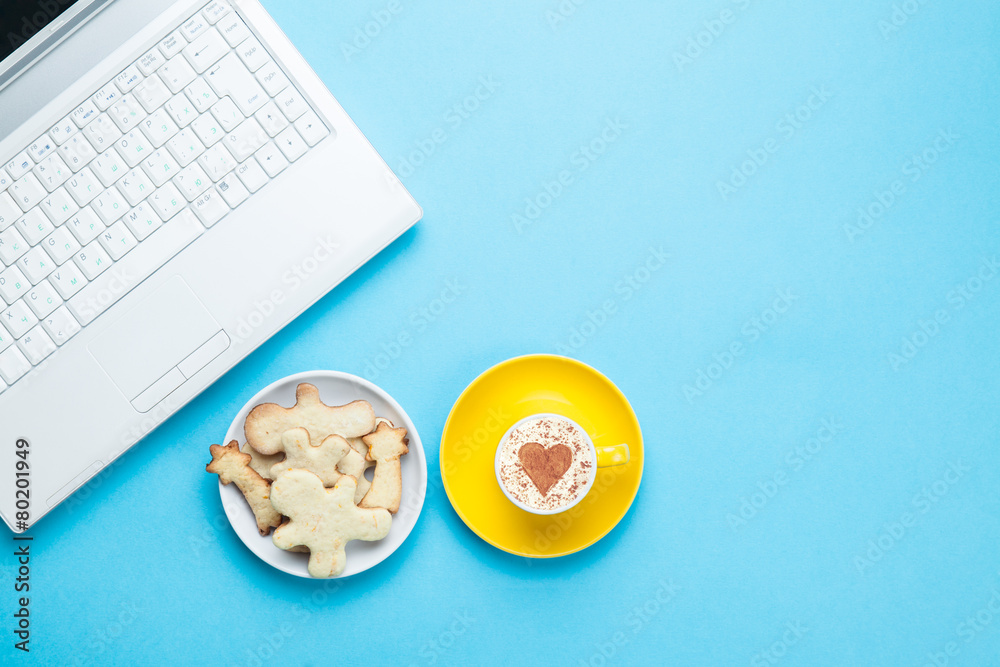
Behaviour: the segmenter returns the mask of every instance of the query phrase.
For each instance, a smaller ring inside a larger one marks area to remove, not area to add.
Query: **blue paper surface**
[[[715,665],[1000,665],[1000,410],[1000,289],[997,180],[1000,5],[988,2],[603,2],[576,0],[505,3],[264,1],[265,5],[426,211],[422,222],[223,378],[32,530],[31,654],[23,657],[4,626],[0,662],[26,658],[42,664]],[[365,374],[396,397],[419,427],[429,462],[428,497],[420,521],[405,545],[380,567],[341,583],[326,585],[277,573],[244,548],[224,518],[214,477],[203,473],[209,444],[221,440],[233,415],[259,388],[285,375],[318,368]],[[447,502],[437,465],[440,434],[451,405],[474,376],[505,358],[531,352],[563,352],[601,369],[628,395],[644,429],[647,465],[638,498],[623,522],[595,547],[565,558],[536,562],[499,552],[468,531]],[[10,586],[0,596],[10,630],[16,595]],[[17,564],[0,558],[2,581],[13,581]]]

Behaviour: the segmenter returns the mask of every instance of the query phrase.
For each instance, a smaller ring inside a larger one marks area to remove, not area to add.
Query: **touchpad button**
[[[132,308],[88,346],[92,354],[131,402],[223,329],[198,299],[180,276],[175,276]]]

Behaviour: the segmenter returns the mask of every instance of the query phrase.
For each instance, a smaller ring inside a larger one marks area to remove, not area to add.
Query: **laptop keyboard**
[[[326,137],[329,130],[228,3],[219,0],[190,17],[13,158],[0,163],[0,393],[13,385],[145,279]]]

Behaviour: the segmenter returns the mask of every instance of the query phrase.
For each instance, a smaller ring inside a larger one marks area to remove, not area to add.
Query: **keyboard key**
[[[36,163],[41,161],[56,148],[55,142],[46,134],[34,141],[28,149],[28,154],[33,158]]]
[[[178,93],[195,79],[196,74],[187,61],[182,58],[176,58],[163,65],[157,72],[157,76],[158,74],[173,94]]]
[[[42,247],[33,247],[22,258],[17,261],[17,265],[33,285],[45,278],[57,267]]]
[[[121,92],[112,84],[108,84],[94,95],[91,99],[100,111],[105,111],[120,98]]]
[[[49,135],[55,142],[57,146],[61,145],[74,134],[78,132],[78,128],[74,122],[71,116],[67,116],[49,131]]]
[[[142,167],[145,172],[150,178],[156,187],[161,186],[168,181],[179,172],[180,168],[178,164],[165,148],[156,151],[154,154],[142,162]]]
[[[80,270],[74,262],[67,262],[52,273],[48,279],[51,284],[64,300],[69,299],[85,286],[88,282]]]
[[[186,167],[205,151],[204,146],[191,130],[183,130],[167,142],[166,146],[168,150],[178,162],[181,167]]]
[[[115,145],[115,147],[130,169],[134,168],[144,159],[153,153],[152,148],[145,136],[138,130],[134,130],[124,135]]]
[[[74,122],[80,129],[87,125],[99,115],[99,110],[92,100],[88,99],[71,113],[71,117]]]
[[[142,169],[138,168],[130,171],[116,184],[131,206],[135,206],[141,201],[152,194],[155,188],[151,180]]]
[[[266,173],[257,161],[253,157],[237,167],[236,174],[251,193],[255,193],[268,182],[268,177]]]
[[[46,216],[36,207],[15,222],[15,227],[31,246],[37,245],[47,235],[52,232],[54,226]]]
[[[267,133],[272,138],[289,126],[289,122],[279,110],[273,101],[269,102],[256,113],[254,117],[261,125]]]
[[[269,142],[254,155],[269,176],[273,178],[288,166],[288,161],[273,142]]]
[[[214,118],[218,121],[224,132],[228,133],[242,123],[245,118],[230,98],[226,97],[212,107],[211,111]]]
[[[154,148],[160,148],[164,143],[178,132],[180,128],[178,126],[166,111],[162,109],[158,109],[145,119],[140,126],[143,133],[150,142]]]
[[[109,225],[120,218],[127,211],[129,207],[124,197],[117,188],[109,188],[95,199],[91,206],[92,210],[98,215],[105,225]]]
[[[198,162],[202,167],[213,182],[217,182],[230,172],[236,167],[237,163],[226,148],[221,144],[210,149],[199,158]]]
[[[235,13],[231,13],[218,23],[216,27],[223,37],[231,47],[235,47],[250,36],[250,31],[240,17]]]
[[[309,109],[297,91],[293,88],[288,88],[276,98],[276,103],[289,120],[293,122],[306,113]]]
[[[83,209],[67,223],[65,227],[69,229],[79,243],[85,246],[95,239],[105,227],[104,223],[90,207]]]
[[[4,168],[0,167],[0,192],[4,191],[12,184],[13,180]]]
[[[76,213],[79,209],[79,207],[65,188],[59,188],[42,201],[40,208],[52,223],[57,226],[62,224]]]
[[[88,280],[92,280],[100,275],[110,267],[112,263],[106,252],[96,240],[84,248],[74,258],[74,262]]]
[[[179,94],[175,96],[164,105],[164,109],[181,128],[185,127],[198,117],[198,114],[195,107],[184,94]]]
[[[223,217],[228,213],[230,209],[221,196],[214,189],[210,189],[195,200],[192,206],[199,219],[206,227],[210,227],[217,223]]]
[[[33,171],[43,186],[48,192],[52,192],[61,186],[73,173],[58,154],[54,154],[42,160]]]
[[[248,198],[250,194],[247,188],[235,174],[229,174],[219,181],[217,188],[219,192],[231,208],[235,208]]]
[[[147,77],[158,69],[166,60],[158,49],[154,47],[137,61],[136,65],[143,76]]]
[[[197,14],[181,26],[181,32],[189,42],[193,41],[210,27],[207,21],[202,15]]]
[[[8,192],[22,210],[26,212],[38,204],[46,194],[45,190],[34,174],[28,173],[18,180],[9,188]]]
[[[85,167],[67,181],[66,186],[70,194],[79,206],[84,206],[88,204],[101,193],[104,189],[90,168]]]
[[[56,345],[61,346],[82,329],[79,324],[64,305],[56,310],[42,321],[42,326]]]
[[[202,115],[191,124],[191,128],[199,139],[205,146],[210,147],[222,139],[225,135],[220,123],[216,120],[213,114],[209,113]]]
[[[279,69],[274,61],[270,60],[256,72],[256,78],[267,92],[269,96],[274,97],[280,92],[287,88],[290,82],[285,74]]]
[[[11,267],[0,273],[0,295],[5,303],[9,305],[14,303],[28,292],[31,286],[29,281],[25,278],[22,272],[16,267]]]
[[[26,174],[34,165],[27,152],[23,151],[9,162],[5,167],[11,178],[17,180]]]
[[[209,84],[220,98],[229,95],[244,116],[250,116],[265,104],[268,99],[267,94],[239,58],[234,53],[230,53],[221,59],[218,63],[208,70],[207,79]]]
[[[137,99],[132,95],[125,95],[115,104],[110,108],[109,115],[120,131],[127,132],[131,130],[145,118],[146,112]]]
[[[202,73],[215,63],[224,55],[230,51],[230,47],[215,29],[209,27],[204,33],[184,49],[182,53],[189,63],[198,74]]]
[[[114,79],[114,83],[118,86],[122,93],[127,93],[142,81],[143,77],[139,69],[138,64],[134,64],[126,69]]]
[[[170,59],[182,51],[182,49],[187,46],[187,42],[184,38],[179,29],[175,31],[162,40],[159,45],[159,48],[166,59]]]
[[[153,210],[151,205],[144,204],[140,204],[122,218],[123,221],[130,232],[135,236],[137,240],[142,241],[159,228],[162,224],[160,217]]]
[[[250,37],[240,44],[236,49],[237,54],[251,72],[255,72],[260,69],[270,60],[269,56],[260,43],[256,38]]]
[[[86,127],[84,128],[83,132],[97,152],[102,152],[106,150],[116,142],[123,134],[107,114],[102,114]]]
[[[310,147],[314,146],[330,133],[323,123],[314,112],[308,111],[295,122],[295,128]]]
[[[159,216],[163,222],[168,221],[183,209],[187,202],[174,185],[168,183],[156,191],[147,201],[153,208]]]
[[[62,299],[53,288],[48,281],[43,280],[28,293],[25,301],[34,314],[40,319],[44,318],[57,308],[62,304]]]
[[[236,160],[242,162],[264,145],[268,140],[268,135],[257,121],[251,118],[240,125],[226,137],[225,145]]]
[[[147,112],[152,112],[164,104],[171,96],[170,91],[158,76],[151,76],[136,88],[134,94]]]
[[[0,192],[0,231],[4,230],[14,223],[16,219],[20,217],[23,213],[8,193],[4,192]]]
[[[96,157],[97,153],[89,141],[81,133],[69,138],[59,149],[59,154],[63,160],[74,173],[78,172],[88,164]]]
[[[211,181],[200,166],[196,164],[192,164],[180,172],[173,180],[173,182],[183,194],[188,201],[193,201],[211,185]]]
[[[14,337],[7,332],[5,328],[0,323],[0,352],[4,351],[11,346],[14,342]]]
[[[105,187],[109,187],[123,175],[126,169],[126,164],[114,147],[110,147],[90,163],[93,172]]]
[[[203,79],[199,78],[186,88],[184,92],[199,113],[205,113],[209,111],[212,105],[218,102],[219,98],[217,96]]]
[[[130,253],[115,266],[116,270],[106,274],[93,281],[66,303],[68,308],[81,325],[85,326],[116,302],[177,254],[204,232],[204,228],[191,211],[186,209],[182,213]]]
[[[81,245],[66,226],[60,226],[52,234],[43,241],[42,245],[46,250],[55,264],[58,266],[63,264],[70,260],[74,254],[81,249]]]
[[[120,259],[124,256],[136,246],[138,242],[122,221],[119,221],[108,227],[98,238],[99,243],[108,253],[112,260],[116,261]]]
[[[9,266],[26,253],[30,247],[21,234],[13,226],[0,233],[0,259],[5,265]]]
[[[276,137],[275,141],[281,151],[290,162],[294,162],[307,152],[308,147],[293,127],[289,127]]]
[[[46,358],[56,350],[56,346],[48,335],[41,326],[36,326],[18,341],[18,346],[31,364],[35,365],[39,364]]]
[[[232,10],[227,1],[219,0],[209,4],[202,12],[208,22],[213,25],[225,16]]]
[[[23,299],[21,299],[0,313],[0,319],[7,330],[11,333],[14,338],[20,338],[38,323],[38,319],[30,310],[25,303]]]
[[[9,385],[13,384],[30,370],[31,366],[29,362],[17,347],[12,347],[0,354],[0,376]]]

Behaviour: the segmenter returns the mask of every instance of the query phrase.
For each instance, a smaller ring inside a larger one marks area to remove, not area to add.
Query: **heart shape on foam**
[[[530,442],[521,447],[518,453],[519,460],[526,473],[539,491],[543,496],[556,484],[569,468],[573,458],[572,450],[564,444],[556,444],[547,449],[537,442]]]

